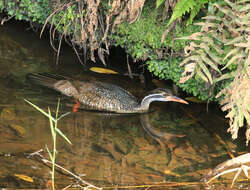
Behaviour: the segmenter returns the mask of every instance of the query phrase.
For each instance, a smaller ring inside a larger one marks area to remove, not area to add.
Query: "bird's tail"
[[[38,74],[33,73],[29,73],[26,75],[26,79],[32,83],[35,84],[50,88],[54,88],[54,84],[58,81],[61,80],[65,80],[66,78],[62,76],[58,75],[51,74],[47,73],[36,73]]]

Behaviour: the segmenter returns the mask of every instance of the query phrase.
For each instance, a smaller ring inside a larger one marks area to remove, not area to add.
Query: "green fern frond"
[[[214,82],[215,83],[219,82],[220,81],[233,78],[235,75],[235,71],[232,71],[232,72],[221,75],[220,77],[215,79]],[[218,93],[217,98],[221,96],[223,94]]]
[[[218,67],[217,68],[217,64],[216,66],[215,63],[208,58],[205,53],[202,53],[201,56],[202,60],[208,65],[220,74],[222,74]]]
[[[195,17],[200,12],[201,8],[203,8],[205,4],[209,2],[213,2],[215,0],[181,0],[179,1],[178,1],[174,9],[174,11],[172,15],[168,24],[169,25],[174,21],[179,18],[186,14],[186,13],[190,13],[189,19],[187,21],[187,25],[192,24],[193,21]]]
[[[198,7],[194,7],[191,11],[189,19],[187,21],[187,25],[192,24],[193,20],[198,13],[199,13],[201,6],[196,6]]]
[[[198,62],[198,64],[202,71],[205,75],[208,80],[208,81],[206,79],[206,82],[209,82],[211,84],[213,84],[213,81],[211,73],[210,73],[208,68],[207,68],[205,63],[203,61],[199,61],[201,62]]]
[[[160,7],[165,1],[166,0],[156,0],[156,8]]]
[[[201,70],[200,67],[196,67],[196,71],[198,76],[207,83],[209,83],[208,79]]]
[[[196,17],[199,12],[201,8],[203,8],[205,4],[209,2],[209,0],[203,0],[199,1],[196,1],[196,4],[191,10],[190,16],[188,20],[187,21],[187,25],[191,24],[193,23],[193,19]]]
[[[169,25],[178,18],[179,18],[185,14],[190,12],[191,8],[192,10],[196,5],[196,4],[195,0],[182,0],[178,1],[174,9],[174,11],[172,15],[168,24]]]
[[[185,68],[192,60],[192,63],[195,67],[195,72],[204,82],[217,85],[223,83],[227,84],[221,92],[217,94],[216,98],[220,98],[220,103],[222,106],[222,111],[229,111],[225,118],[229,118],[230,122],[229,121],[230,126],[228,130],[231,134],[233,139],[237,138],[239,128],[244,126],[250,126],[250,55],[249,33],[250,15],[248,10],[250,9],[250,0],[234,1],[225,0],[223,1],[219,1],[214,4],[216,8],[213,14],[212,14],[202,18],[206,21],[197,23],[195,24],[201,26],[201,29],[199,37],[194,38],[194,34],[185,38],[193,41],[186,47],[192,52],[188,52],[188,57],[183,60],[181,64],[185,67],[183,73],[187,72]],[[250,140],[250,128],[247,128],[246,137],[246,146]],[[188,78],[184,74],[180,81],[190,80],[194,75]],[[191,44],[195,42],[195,45]]]

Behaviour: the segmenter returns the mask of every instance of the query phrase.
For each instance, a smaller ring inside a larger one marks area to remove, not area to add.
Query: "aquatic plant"
[[[52,153],[49,149],[46,144],[46,149],[49,155],[49,157],[52,163],[51,176],[52,182],[52,186],[53,190],[55,189],[55,185],[54,187],[55,181],[54,183],[55,175],[55,169],[56,161],[55,163],[57,153],[56,144],[57,134],[59,134],[64,140],[70,144],[72,144],[71,142],[63,133],[58,127],[58,121],[62,118],[68,115],[71,112],[68,112],[59,116],[60,99],[59,98],[57,105],[56,113],[54,118],[51,113],[50,108],[48,108],[48,112],[46,112],[37,106],[30,102],[31,101],[25,100],[25,101],[48,118],[49,119],[51,134],[53,141],[53,148]]]
[[[52,166],[51,173],[52,185],[52,189],[54,190],[55,188],[55,180],[54,182],[55,176],[55,167],[57,167],[66,172],[83,184],[86,186],[84,187],[80,186],[80,188],[87,189],[96,189],[100,190],[103,188],[100,188],[84,180],[79,176],[59,165],[55,162],[57,153],[56,144],[57,134],[58,134],[67,142],[72,145],[71,141],[68,139],[58,127],[58,121],[64,117],[70,114],[70,112],[68,112],[59,116],[60,100],[59,98],[58,100],[57,107],[55,115],[55,117],[53,117],[51,113],[50,108],[48,108],[48,112],[46,112],[34,104],[29,101],[25,99],[25,101],[33,107],[44,115],[49,119],[50,127],[53,143],[53,148],[52,153],[49,149],[46,144],[46,149],[49,155],[50,161],[45,158],[41,153],[43,151],[42,149],[33,153],[32,153],[27,157],[37,156],[45,163],[50,163]]]

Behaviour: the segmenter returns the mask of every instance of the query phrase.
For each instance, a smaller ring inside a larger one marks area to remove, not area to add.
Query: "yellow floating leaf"
[[[33,183],[35,181],[30,177],[25,175],[19,174],[14,174],[14,176],[25,181]]]
[[[97,73],[112,74],[117,74],[119,73],[110,69],[103,68],[99,67],[91,67],[90,70]]]
[[[195,97],[188,97],[184,99],[194,103],[205,103],[205,102]]]

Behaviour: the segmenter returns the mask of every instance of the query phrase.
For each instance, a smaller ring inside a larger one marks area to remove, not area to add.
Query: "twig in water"
[[[202,179],[204,181],[207,183],[209,183],[216,178],[227,173],[231,173],[232,172],[237,171],[232,182],[231,188],[233,186],[235,181],[238,177],[241,172],[243,171],[243,172],[248,179],[248,170],[250,170],[250,167],[243,164],[250,162],[250,153],[245,153],[247,154],[244,154],[226,161],[222,163],[217,166]],[[223,171],[221,171],[228,168],[232,168],[232,169],[230,169]],[[235,167],[237,168],[233,168],[231,167]],[[212,179],[209,179],[210,178]]]
[[[84,188],[94,188],[100,190],[102,190],[102,188],[96,186],[91,184],[88,182],[82,179],[81,178],[81,177],[73,173],[61,166],[55,163],[54,163],[56,167],[60,168],[61,169],[66,172],[72,176],[76,179],[83,183],[84,184],[88,186]],[[46,164],[47,163],[52,164],[52,162],[45,158],[41,153],[43,150],[41,149],[37,151],[33,153],[32,153],[27,157],[30,158],[36,155],[40,157],[42,161]]]

